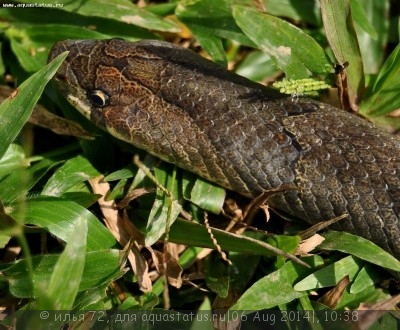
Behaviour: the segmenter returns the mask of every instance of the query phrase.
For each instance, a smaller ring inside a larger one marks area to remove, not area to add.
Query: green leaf
[[[223,260],[220,255],[215,254],[211,254],[209,258],[206,259],[205,268],[206,281],[208,288],[217,294],[221,298],[225,298],[228,296],[230,284],[229,268],[227,263]]]
[[[230,286],[232,292],[237,292],[242,293],[248,286],[250,281],[253,277],[262,259],[261,255],[258,255],[229,251],[229,259],[232,263],[230,275]]]
[[[211,303],[207,297],[205,297],[204,301],[203,301],[198,310],[199,317],[195,317],[191,327],[190,330],[214,330],[215,328],[212,321],[213,317],[211,313],[212,309]]]
[[[350,5],[348,0],[338,0],[334,1],[328,0],[320,0],[321,6],[321,11],[327,38],[332,49],[338,64],[342,64],[348,61],[349,65],[346,69],[346,73],[347,91],[350,105],[352,109],[358,109],[358,103],[364,89],[364,76],[362,59],[356,33],[354,28]]]
[[[370,22],[363,8],[358,0],[349,0],[350,2],[352,13],[353,18],[356,24],[357,24],[374,39],[378,38],[377,37],[377,33],[374,27]],[[381,3],[386,3],[388,2],[382,1],[378,1]],[[374,1],[370,1],[370,5],[374,3]]]
[[[22,147],[16,144],[11,144],[6,151],[4,155],[0,160],[0,180],[9,174],[18,169],[25,168],[29,166],[29,162],[25,155],[24,151]]]
[[[6,151],[17,136],[30,116],[36,103],[41,95],[47,83],[53,76],[67,55],[67,53],[63,53],[46,66],[26,80],[9,98],[0,105],[0,159],[3,157]]]
[[[334,286],[341,280],[346,276],[349,276],[351,282],[353,279],[360,270],[364,264],[364,262],[357,258],[352,256],[348,256],[328,266],[323,268],[308,276],[299,282],[293,288],[298,291],[312,290],[313,289]]]
[[[144,9],[138,7],[127,0],[95,0],[83,1],[85,2],[75,1],[65,2],[58,8],[61,10],[77,13],[86,16],[96,16],[116,20],[154,30],[169,32],[178,32],[179,28],[171,21],[166,20]],[[51,0],[42,0],[42,3],[53,5],[55,1]],[[35,0],[28,0],[24,3],[35,3]]]
[[[192,32],[196,37],[196,38],[202,47],[211,57],[214,62],[225,68],[227,67],[227,57],[223,45],[222,40],[218,37],[209,34],[194,26],[190,28]]]
[[[69,191],[64,193],[60,196],[64,199],[69,200],[78,204],[86,208],[88,208],[97,202],[101,196],[100,194],[95,194],[85,191]],[[86,186],[83,187],[86,188]]]
[[[47,63],[48,52],[52,45],[59,40],[72,39],[102,39],[110,37],[104,34],[77,26],[48,24],[48,25],[21,26],[19,25],[13,26],[6,30],[5,35],[10,39],[11,47],[21,65],[26,71],[31,72],[37,71]]]
[[[231,39],[245,45],[254,46],[250,39],[245,36],[233,19],[231,10],[230,1],[222,0],[188,0],[180,1],[177,7],[176,12],[177,17],[192,31],[201,45],[210,55],[214,61],[226,67],[227,60],[222,43],[221,38]]]
[[[236,68],[235,72],[240,75],[254,81],[261,81],[267,77],[269,77],[277,73],[277,69],[272,60],[270,56],[260,51],[253,51],[242,61],[239,64]]]
[[[315,26],[321,26],[322,24],[320,15],[320,11],[319,2],[315,0],[303,0],[299,1],[285,0],[264,0],[263,3],[265,7],[265,12],[271,15],[280,17],[284,17],[289,18],[294,21],[304,21],[309,23]]]
[[[296,291],[293,287],[294,284],[299,277],[303,276],[309,272],[309,269],[289,261],[276,271],[264,277],[252,285],[229,310],[242,310],[251,311],[267,309],[293,301],[295,299],[308,294],[307,292],[302,292]],[[303,258],[303,261],[314,266],[322,264],[321,258],[317,256]]]
[[[184,197],[188,200],[197,205],[203,209],[211,212],[218,215],[221,211],[223,204],[225,200],[226,193],[224,189],[201,178],[195,178],[193,187],[189,193],[185,191]],[[189,174],[185,174],[186,179],[194,178],[194,176]]]
[[[155,168],[155,175],[157,182],[167,189],[170,194],[169,196],[159,187],[157,187],[156,197],[147,222],[145,242],[146,246],[150,246],[163,236],[166,231],[174,222],[182,209],[182,205],[178,200],[178,189],[176,177],[176,168],[173,168],[173,174],[171,175],[161,168]]]
[[[2,271],[9,284],[11,293],[16,297],[23,298],[31,298],[38,294],[43,296],[43,292],[34,292],[33,285],[35,283],[49,283],[51,277],[60,255],[59,254],[41,255],[32,257],[33,273],[33,284],[30,276],[26,270],[26,260],[19,260],[14,263],[8,268]],[[120,277],[125,271],[120,269],[120,250],[107,250],[105,251],[95,251],[86,253],[84,270],[82,275],[82,279],[79,284],[79,292],[96,287],[103,287],[103,284],[108,284]],[[103,292],[99,293],[100,297],[105,294]]]
[[[88,224],[88,230],[87,247],[88,251],[101,250],[107,249],[115,246],[116,242],[114,238],[111,234],[97,218],[85,208],[71,201],[55,197],[36,197],[26,201],[23,218],[17,220],[23,220],[25,224],[31,224],[46,228],[51,234],[68,243],[72,238],[73,227],[84,218]],[[10,211],[10,215],[15,217],[14,211]]]
[[[106,182],[110,182],[118,180],[126,179],[131,178],[134,176],[137,171],[137,167],[136,169],[133,164],[130,164],[124,168],[114,172],[106,176],[104,179]]]
[[[179,2],[176,11],[176,16],[191,29],[194,27],[202,31],[204,35],[218,36],[219,38],[230,39],[234,40],[244,45],[255,46],[252,42],[240,29],[232,16],[231,1],[223,0],[186,0]]]
[[[387,17],[391,16],[389,10],[390,10],[389,1],[374,0],[368,1],[350,0],[354,20],[363,61],[364,72],[367,74],[377,74],[379,71],[386,55],[386,47],[389,35],[389,27],[390,23]]]
[[[47,182],[44,188],[43,187],[42,195],[55,196],[60,196],[70,188],[77,184],[88,180],[101,174],[94,167],[84,156],[78,156],[70,159],[62,166],[61,166]]]
[[[77,296],[75,300],[74,309],[79,311],[96,310],[105,310],[107,307],[106,301],[107,295],[107,288],[110,283],[105,282],[98,285],[96,285],[82,291],[78,292]]]
[[[63,252],[60,256],[53,270],[47,289],[43,288],[41,292],[45,293],[47,299],[52,302],[51,306],[41,305],[40,300],[38,303],[39,309],[69,310],[72,309],[82,278],[85,263],[87,235],[88,228],[86,218],[82,218],[78,221],[77,221],[71,234],[71,238],[67,244]]]
[[[398,271],[400,271],[400,262],[394,257],[384,250],[368,240],[358,236],[345,232],[329,231],[321,235],[326,239],[318,246],[319,249],[340,251],[346,253],[351,254],[361,259],[382,267]]]
[[[356,310],[355,309],[359,308],[360,304],[367,303],[365,302],[372,303],[386,300],[390,298],[390,294],[384,292],[381,288],[377,288],[373,286],[370,286],[362,291],[355,293],[350,293],[348,288],[344,291],[342,296],[335,309],[341,310],[346,309]],[[381,329],[391,329],[385,327],[381,327]]]
[[[289,248],[288,252],[292,252],[291,248],[300,242],[300,237],[296,236],[288,236],[278,235],[267,239],[267,243],[244,235],[239,235],[224,231],[213,227],[212,232],[219,245],[225,250],[245,253],[271,256],[277,254],[271,249],[277,247],[282,249]],[[210,235],[205,227],[199,224],[178,218],[174,223],[169,234],[169,240],[175,243],[215,249],[215,246],[211,240]]]
[[[367,263],[358,273],[355,278],[353,283],[351,285],[350,289],[350,293],[356,293],[361,292],[371,286],[385,279],[385,274],[381,270],[381,269],[372,265]]]
[[[16,202],[19,198],[24,198],[27,194],[44,175],[52,168],[58,164],[52,160],[46,158],[26,169],[22,168],[14,171],[0,182],[0,195],[4,203],[7,204]]]
[[[1,234],[0,232],[0,248],[3,249],[7,246],[6,245],[10,242],[11,238],[12,237],[4,234]],[[0,218],[1,220],[1,215]]]
[[[331,66],[321,46],[315,40],[298,28],[283,20],[273,16],[261,13],[249,7],[233,6],[233,15],[237,23],[248,37],[263,51],[269,55],[275,62],[277,66],[284,71],[288,79],[297,79],[306,78],[314,73],[325,73],[330,71]],[[272,33],[266,33],[266,31],[275,31]]]
[[[400,104],[399,92],[400,86],[400,43],[393,51],[387,59],[382,67],[374,85],[372,89],[368,91],[367,95],[361,105],[361,113],[367,116],[372,117],[380,116],[399,108]]]

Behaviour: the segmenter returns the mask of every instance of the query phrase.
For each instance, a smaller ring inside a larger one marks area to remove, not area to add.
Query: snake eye
[[[108,95],[104,92],[102,90],[96,89],[94,90],[89,90],[87,94],[88,97],[93,105],[96,107],[102,108],[109,105],[110,101],[110,99]]]

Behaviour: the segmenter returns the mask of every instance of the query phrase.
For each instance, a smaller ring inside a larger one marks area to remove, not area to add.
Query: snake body
[[[272,195],[268,202],[271,207],[293,217],[300,218],[312,224],[346,214],[348,218],[335,224],[336,228],[359,235],[371,240],[395,256],[400,258],[400,143],[398,139],[363,119],[323,103],[305,98],[294,99],[225,70],[189,50],[162,41],[143,41],[132,43],[117,39],[105,40],[60,41],[51,49],[50,60],[66,50],[70,53],[56,75],[57,82],[67,99],[94,123],[116,136],[162,159],[245,196],[254,197],[264,192],[286,187],[290,188]]]

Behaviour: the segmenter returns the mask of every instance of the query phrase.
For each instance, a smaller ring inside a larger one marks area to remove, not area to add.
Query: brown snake
[[[265,191],[285,187],[292,188],[273,195],[268,202],[272,208],[313,224],[345,214],[349,217],[336,224],[335,228],[357,234],[371,240],[395,256],[400,258],[400,143],[397,138],[376,127],[367,121],[323,103],[304,98],[293,99],[228,71],[190,51],[168,43],[159,41],[143,41],[134,43],[114,39],[106,40],[63,41],[56,44],[50,52],[50,60],[66,50],[71,52],[55,77],[66,98],[95,124],[114,135],[167,161],[247,197],[254,197]]]

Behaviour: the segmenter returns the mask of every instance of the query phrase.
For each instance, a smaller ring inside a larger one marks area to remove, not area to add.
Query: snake
[[[313,224],[346,215],[345,219],[333,225],[334,229],[355,234],[370,240],[399,259],[400,257],[400,142],[398,138],[363,118],[310,98],[286,95],[227,70],[192,51],[164,41],[146,40],[131,42],[120,39],[104,40],[67,40],[56,43],[50,51],[49,61],[65,51],[70,53],[55,75],[55,81],[64,97],[93,123],[112,135],[164,160],[227,189],[249,198],[273,191],[268,200],[268,206],[281,214]]]

